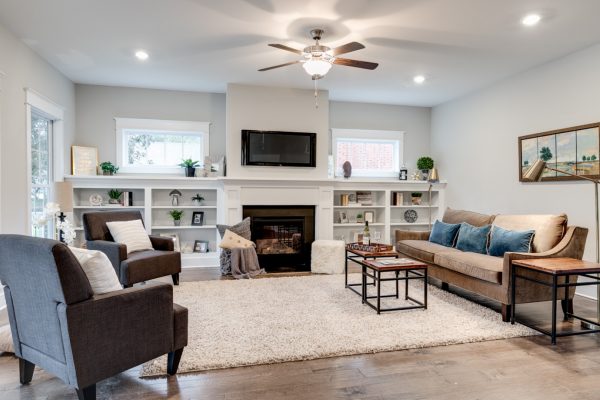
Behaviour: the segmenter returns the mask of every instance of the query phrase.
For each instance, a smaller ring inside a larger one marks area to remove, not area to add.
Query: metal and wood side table
[[[516,260],[512,262],[511,275],[511,300],[512,306],[511,321],[514,325],[516,318],[516,297],[517,279],[526,280],[552,288],[552,318],[550,331],[519,321],[518,322],[528,327],[550,336],[552,344],[556,344],[556,337],[567,336],[600,332],[600,321],[593,321],[574,314],[572,310],[564,309],[564,319],[574,318],[597,327],[597,329],[590,329],[557,333],[557,307],[558,291],[564,289],[563,297],[567,300],[569,288],[581,286],[600,285],[600,279],[594,275],[600,273],[600,264],[569,258],[545,258],[543,259],[536,259]],[[541,280],[521,274],[527,271],[532,271],[548,276],[550,280]],[[586,277],[590,281],[580,282],[570,282],[571,276],[579,276]],[[559,283],[559,279],[564,277],[563,282]]]
[[[362,289],[359,291],[353,287],[362,286],[362,282],[360,283],[348,283],[348,262],[351,261],[357,262],[361,266],[360,260],[366,260],[370,259],[374,260],[378,258],[398,258],[399,254],[395,250],[381,251],[369,252],[356,249],[346,246],[345,253],[345,267],[344,271],[345,275],[345,287],[349,289],[358,295],[362,297]],[[373,281],[373,286],[375,283]]]

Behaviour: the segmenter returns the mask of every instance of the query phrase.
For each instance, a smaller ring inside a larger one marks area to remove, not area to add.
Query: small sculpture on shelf
[[[349,161],[345,161],[343,164],[342,169],[343,167],[343,177],[347,179],[351,177],[352,171],[352,166],[350,162]]]
[[[420,205],[422,200],[422,193],[418,192],[412,192],[411,195],[412,204],[415,205]]]
[[[184,211],[182,210],[171,210],[168,212],[171,217],[172,217],[174,225],[175,226],[180,226],[181,219],[184,213]]]
[[[198,206],[202,205],[202,202],[205,200],[203,196],[198,193],[197,193],[191,198],[192,200],[193,205]]]
[[[174,189],[176,190],[172,190],[169,194],[170,197],[171,195],[171,205],[174,206],[178,206],[179,204],[179,199],[182,195],[182,193],[178,190]]]

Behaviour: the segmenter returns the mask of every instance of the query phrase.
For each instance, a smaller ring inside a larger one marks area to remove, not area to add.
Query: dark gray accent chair
[[[129,287],[136,283],[170,275],[175,285],[179,285],[179,274],[181,270],[181,254],[174,251],[174,241],[170,238],[149,235],[154,250],[140,251],[128,255],[126,245],[115,243],[106,224],[108,222],[118,221],[143,220],[141,212],[137,210],[124,210],[122,211],[103,211],[87,212],[83,214],[83,226],[88,249],[102,251],[108,256],[123,287]]]
[[[176,374],[183,350],[187,343],[188,309],[173,303],[172,286],[168,284],[150,284],[94,296],[89,282],[79,263],[67,246],[57,241],[18,235],[0,235],[0,279],[4,288],[15,353],[19,359],[20,381],[23,385],[32,381],[35,364],[60,378],[68,385],[75,388],[80,399],[95,399],[96,383],[128,369],[168,353],[168,375]]]

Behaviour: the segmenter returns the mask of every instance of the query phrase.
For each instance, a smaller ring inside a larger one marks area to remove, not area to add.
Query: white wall
[[[330,116],[330,128],[362,129],[405,131],[404,150],[404,164],[410,170],[416,169],[416,162],[419,157],[430,154],[430,130],[431,108],[365,103],[331,101],[329,106]]]
[[[585,255],[585,259],[595,260],[594,227],[594,203],[593,186],[585,182],[562,182],[523,184],[518,182],[518,136],[600,121],[600,44],[500,82],[493,86],[464,98],[433,108],[431,143],[433,156],[437,160],[441,175],[449,181],[445,201],[451,207],[491,213],[567,213],[570,224],[590,228]]]
[[[211,122],[210,135],[210,154],[216,156],[225,154],[225,95],[217,93],[204,93],[103,86],[86,85],[76,84],[76,91],[77,110],[76,115],[76,145],[97,147],[100,161],[116,161],[115,117],[196,121]]]
[[[0,130],[1,143],[0,170],[0,233],[29,233],[27,225],[27,203],[29,199],[27,177],[27,164],[25,88],[30,88],[64,108],[64,154],[68,154],[74,135],[75,101],[75,88],[72,82],[37,55],[4,27],[0,26],[0,64],[0,68],[5,74],[0,95],[2,114]],[[68,171],[68,161],[65,165],[65,172]]]
[[[227,130],[227,177],[244,178],[250,177],[271,178],[327,178],[327,168],[329,137],[329,109],[328,92],[319,91],[319,107],[315,108],[314,92],[309,90],[266,87],[235,84],[229,84],[227,90],[227,108],[226,112]],[[317,151],[316,168],[273,167],[241,166],[241,131],[244,129],[315,132],[317,136]]]

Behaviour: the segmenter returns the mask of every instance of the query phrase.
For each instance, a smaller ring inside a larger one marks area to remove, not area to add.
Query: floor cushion
[[[483,254],[468,252],[457,251],[455,252],[441,252],[436,254],[434,258],[435,264],[448,269],[468,276],[497,284],[501,284],[502,280],[503,263],[504,261],[502,257],[495,257]]]
[[[312,243],[311,252],[311,272],[315,273],[334,274],[339,274],[344,273],[345,263],[345,242],[341,240],[317,240]]]

